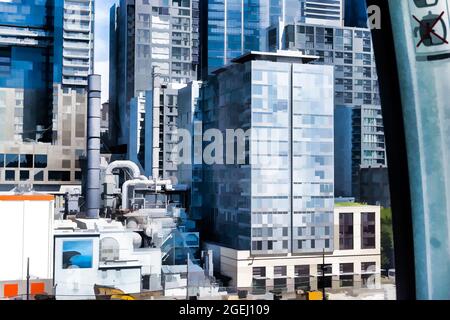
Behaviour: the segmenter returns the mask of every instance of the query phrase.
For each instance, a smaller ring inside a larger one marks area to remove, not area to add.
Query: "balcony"
[[[84,77],[88,77],[89,72],[87,71],[89,70],[84,71],[78,70],[68,70],[65,68],[63,68],[63,72],[62,72],[64,76],[69,76]]]
[[[86,80],[82,80],[67,78],[63,78],[63,84],[70,85],[76,85],[83,86],[87,86],[88,82],[86,78]]]

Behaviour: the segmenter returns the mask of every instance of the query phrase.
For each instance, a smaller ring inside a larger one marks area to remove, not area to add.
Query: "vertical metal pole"
[[[325,282],[325,249],[323,249],[323,259],[321,268],[322,270],[322,288],[323,300],[326,300]]]
[[[30,294],[29,290],[30,286],[30,281],[29,264],[29,260],[31,259],[27,258],[27,273],[26,280],[27,278],[26,283],[26,300],[29,300],[29,296]]]

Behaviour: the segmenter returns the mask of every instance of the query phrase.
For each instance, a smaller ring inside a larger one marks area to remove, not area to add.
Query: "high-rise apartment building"
[[[334,199],[333,184],[334,177],[333,118],[333,67],[307,64],[315,58],[294,52],[281,51],[276,53],[251,52],[233,60],[233,64],[217,71],[203,87],[201,104],[204,140],[210,130],[223,135],[223,150],[217,149],[214,153],[214,160],[210,163],[205,157],[208,152],[208,143],[204,144],[204,159],[202,181],[203,234],[206,239],[237,250],[250,250],[252,255],[285,255],[299,253],[329,252],[333,250],[332,232]],[[244,140],[245,149],[229,148]],[[228,129],[242,131],[234,136],[230,140]],[[215,136],[216,145],[219,138]],[[229,156],[234,157],[230,163]]]
[[[61,184],[81,184],[80,157],[85,153],[86,141],[87,76],[93,71],[93,50],[94,0],[21,0],[12,2],[0,2],[0,184],[2,190],[10,190],[20,183],[32,183],[36,190],[56,191]]]
[[[342,26],[343,22],[344,11],[344,7],[343,0],[300,0],[301,4],[302,14],[302,22],[310,24],[317,24],[331,26]]]
[[[334,102],[336,111],[345,117],[335,124],[337,130],[339,130],[338,138],[343,144],[336,144],[336,172],[336,196],[354,196],[358,198],[360,193],[359,178],[361,166],[387,166],[383,124],[379,94],[377,73],[372,46],[370,29],[364,28],[336,27],[329,25],[295,24],[285,26],[282,38],[282,49],[297,50],[307,54],[321,57],[313,63],[334,66],[335,86]],[[351,176],[348,168],[348,159],[351,159]],[[273,50],[277,46],[277,42],[269,44]],[[347,145],[351,139],[351,150]],[[343,109],[347,109],[346,113]]]
[[[110,26],[110,132],[111,144],[117,153],[121,153],[131,160],[135,155],[130,154],[128,143],[130,133],[130,121],[134,121],[130,116],[130,101],[134,98],[138,98],[141,94],[153,89],[153,74],[157,74],[162,83],[171,83],[184,84],[197,78],[197,66],[199,62],[199,0],[121,0],[119,5],[111,7]]]

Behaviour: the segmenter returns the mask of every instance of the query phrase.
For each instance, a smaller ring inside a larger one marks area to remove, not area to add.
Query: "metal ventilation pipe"
[[[99,217],[100,201],[100,138],[101,116],[101,75],[89,75],[88,80],[88,99],[87,122],[87,172],[86,195],[86,212],[87,218],[95,219]]]
[[[160,98],[161,90],[160,75],[157,71],[157,67],[155,65],[152,70],[152,100],[153,106],[152,114],[153,118],[152,123],[152,135],[153,139],[152,144],[152,179],[159,179],[159,170],[160,138]]]
[[[130,187],[143,186],[149,187],[153,186],[157,187],[158,186],[164,186],[171,185],[171,181],[169,180],[144,180],[137,179],[133,180],[129,180],[125,182],[122,186],[122,209],[126,210],[130,208],[129,197],[129,191]]]
[[[115,161],[109,164],[106,170],[106,175],[111,175],[113,174],[113,170],[118,169],[128,169],[132,175],[133,178],[136,179],[140,177],[144,180],[148,179],[144,176],[141,176],[141,172],[138,166],[133,162],[128,160],[123,160],[125,161]]]

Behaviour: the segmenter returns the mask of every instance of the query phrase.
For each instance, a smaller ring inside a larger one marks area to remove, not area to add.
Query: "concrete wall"
[[[54,205],[54,201],[52,196],[33,196],[0,196],[0,217],[2,222],[0,224],[0,248],[2,264],[0,268],[0,281],[21,280],[25,280],[27,273],[27,258],[30,258],[30,275],[32,279],[52,279],[52,260]]]

